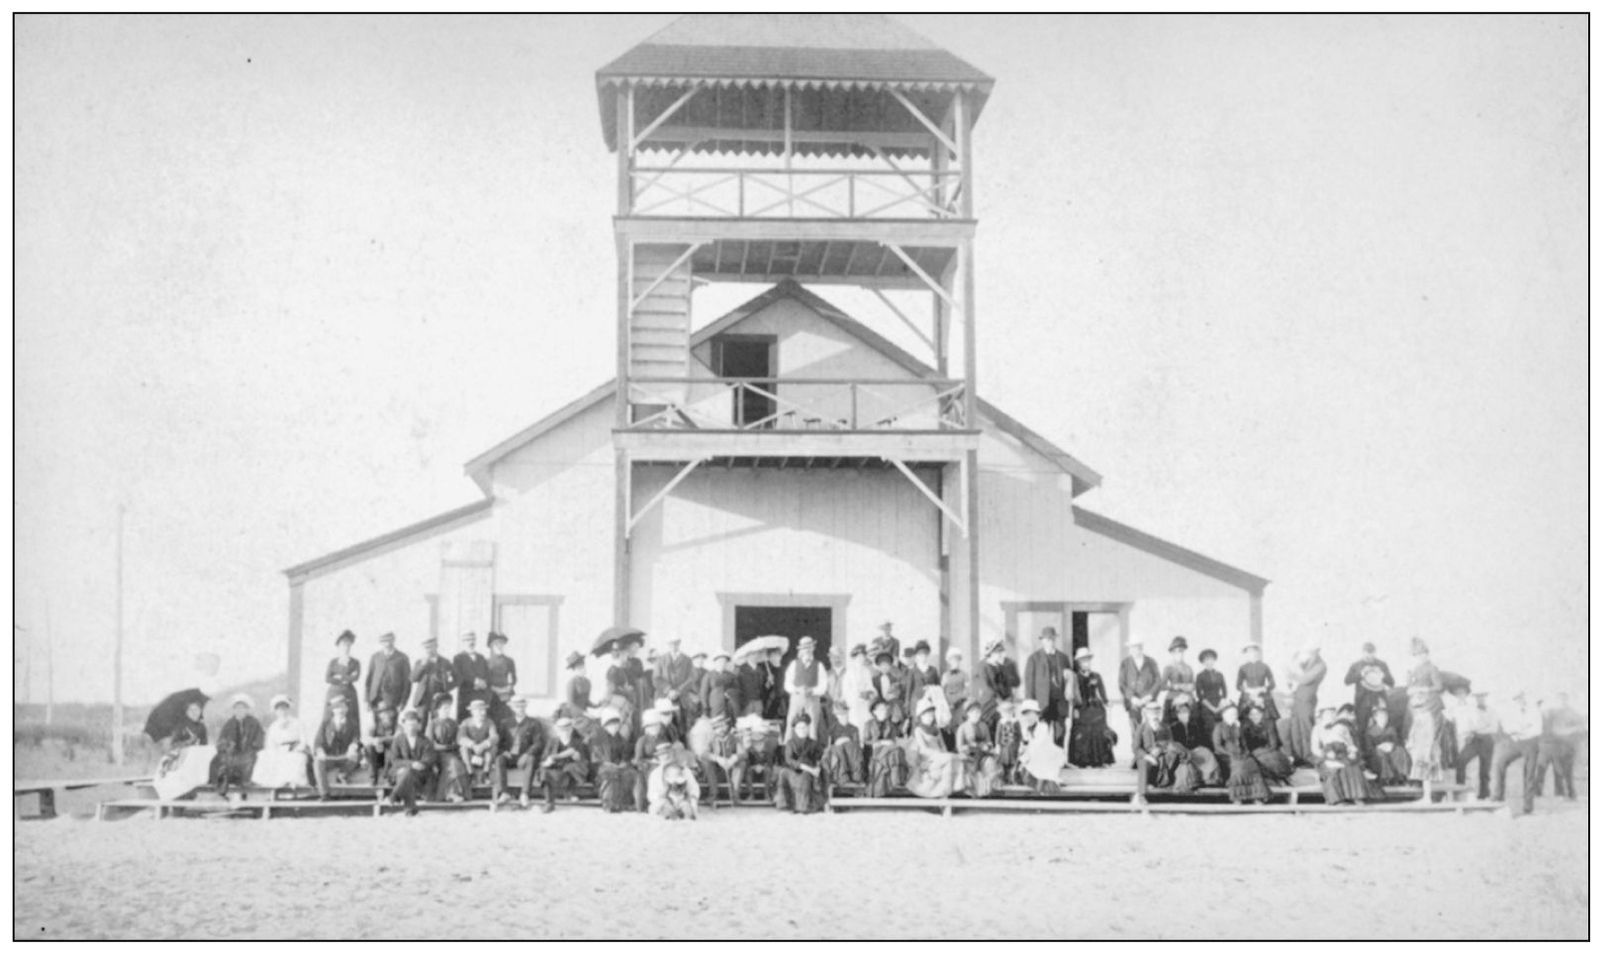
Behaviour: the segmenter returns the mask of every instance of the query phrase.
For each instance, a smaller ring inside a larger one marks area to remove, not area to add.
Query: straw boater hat
[[[663,715],[658,711],[654,709],[650,709],[643,713],[641,719],[641,725],[645,729],[651,726],[663,726]]]
[[[567,716],[559,716],[554,722],[555,728],[562,728],[573,727],[573,720]]]
[[[1168,647],[1169,652],[1177,650],[1187,650],[1188,643],[1185,637],[1179,635],[1172,638]]]
[[[250,695],[242,692],[236,694],[231,698],[230,703],[231,707],[243,705],[248,709],[254,708],[254,703]]]
[[[1249,642],[1242,647],[1242,652],[1249,652],[1253,651],[1260,652],[1262,648],[1259,643]]]
[[[815,639],[813,637],[806,635],[799,639],[798,644],[801,648],[805,646],[813,647],[816,643]]]
[[[270,702],[270,709],[276,709],[283,704],[287,708],[291,706],[291,701],[288,695],[282,693],[273,696]]]
[[[468,708],[472,710],[485,710],[488,706],[486,700],[479,698],[473,698],[468,704]]]
[[[1093,658],[1094,654],[1088,646],[1083,646],[1076,649],[1073,655],[1074,661],[1085,658]]]
[[[715,652],[711,657],[711,661],[724,658],[729,660],[731,657],[731,653],[726,650],[722,649]]]
[[[394,633],[389,631],[382,634],[377,638],[380,643],[394,644],[396,637]]]
[[[676,710],[676,705],[667,698],[661,698],[655,701],[654,706],[655,711],[662,715],[666,715],[673,714]]]
[[[929,711],[936,712],[937,708],[936,703],[930,698],[923,697],[917,705],[916,714],[918,717]]]
[[[1160,712],[1162,710],[1163,706],[1159,699],[1152,699],[1145,703],[1143,710],[1147,712],[1152,711]]]
[[[605,725],[622,721],[622,716],[617,710],[611,707],[605,707],[598,711],[598,720],[600,724]]]

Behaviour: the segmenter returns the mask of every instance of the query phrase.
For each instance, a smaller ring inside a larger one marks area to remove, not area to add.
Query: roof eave
[[[1139,530],[1105,516],[1074,505],[1072,511],[1077,525],[1094,532],[1244,590],[1255,596],[1260,596],[1271,581]]]

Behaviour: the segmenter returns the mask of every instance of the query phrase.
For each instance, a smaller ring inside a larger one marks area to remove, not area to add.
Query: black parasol
[[[613,651],[620,642],[645,642],[645,634],[640,630],[635,628],[614,626],[604,630],[594,642],[591,652],[593,656],[603,656]]]
[[[1453,672],[1441,670],[1440,675],[1444,692],[1454,693],[1460,690],[1467,690],[1471,689],[1472,684],[1469,678]]]
[[[144,732],[154,741],[159,741],[172,735],[187,722],[186,710],[191,703],[197,703],[204,706],[211,698],[196,687],[176,692],[165,698],[152,709],[145,723]]]

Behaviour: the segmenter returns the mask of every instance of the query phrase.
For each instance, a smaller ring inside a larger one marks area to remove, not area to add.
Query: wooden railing
[[[860,431],[943,431],[968,429],[964,380],[940,379],[658,378],[634,378],[628,383],[632,430],[688,429],[701,430],[788,431],[819,430]]]
[[[923,218],[952,219],[960,215],[960,193],[963,177],[959,170],[906,170],[897,168],[850,170],[803,170],[691,168],[668,166],[634,168],[631,175],[633,191],[632,214],[642,216],[687,216],[745,218]]]

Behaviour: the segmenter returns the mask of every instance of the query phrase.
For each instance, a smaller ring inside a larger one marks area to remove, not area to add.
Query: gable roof
[[[786,297],[800,302],[829,323],[852,336],[917,378],[935,378],[936,371],[903,349],[789,278],[693,333],[690,344],[694,348]],[[612,379],[581,398],[548,415],[468,462],[464,470],[486,493],[490,495],[489,469],[501,458],[614,394],[616,382]],[[1100,485],[1102,478],[1097,472],[979,396],[978,411],[998,428],[1057,466],[1071,477],[1073,498]]]
[[[1254,595],[1260,595],[1270,581],[1188,549],[1153,536],[1137,529],[1075,505],[1072,508],[1075,524],[1093,532],[1242,589]]]
[[[420,538],[447,531],[481,518],[490,513],[495,501],[489,496],[484,499],[446,512],[427,519],[293,566],[283,571],[294,585],[314,576],[334,570],[352,560],[371,557],[381,552],[403,546]]]

